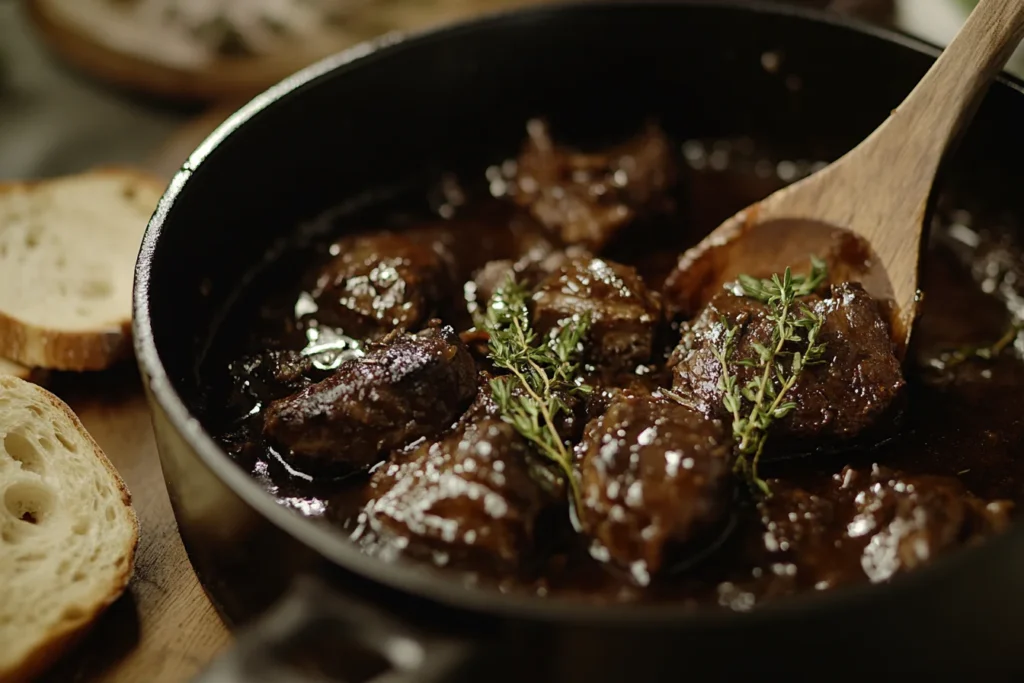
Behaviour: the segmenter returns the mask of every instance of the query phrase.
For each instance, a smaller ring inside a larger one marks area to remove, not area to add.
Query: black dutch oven
[[[731,680],[742,674],[834,679],[902,677],[906,674],[1002,681],[1023,672],[1024,527],[888,583],[806,595],[744,613],[684,610],[678,605],[587,605],[473,589],[417,565],[383,563],[360,553],[343,535],[283,508],[221,450],[190,410],[204,381],[195,369],[214,320],[273,242],[334,204],[433,170],[482,167],[516,153],[526,118],[543,114],[576,142],[628,135],[653,113],[676,138],[749,136],[806,158],[834,159],[872,131],[902,99],[933,62],[937,49],[894,33],[807,11],[735,2],[680,1],[570,4],[513,11],[410,37],[388,37],[354,48],[303,71],[250,102],[203,143],[173,180],[146,232],[135,274],[135,344],[153,414],[163,471],[184,543],[205,589],[228,623],[240,629],[237,646],[202,676],[208,681],[374,680],[577,681]],[[1020,82],[1005,77],[994,85],[946,169],[940,187],[977,206],[1021,216],[1024,96]]]

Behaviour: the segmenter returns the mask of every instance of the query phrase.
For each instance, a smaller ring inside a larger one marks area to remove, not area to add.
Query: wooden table
[[[46,683],[178,683],[187,681],[228,644],[230,636],[197,581],[179,537],[162,476],[148,410],[137,375],[130,369],[88,377],[56,378],[49,388],[69,403],[121,473],[131,491],[141,527],[134,577],[126,594],[107,611],[84,640],[40,680]]]

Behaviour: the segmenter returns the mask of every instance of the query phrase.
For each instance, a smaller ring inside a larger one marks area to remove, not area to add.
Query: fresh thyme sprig
[[[766,346],[755,341],[750,342],[758,357],[733,361],[739,328],[723,318],[721,344],[712,351],[722,368],[718,386],[723,393],[723,405],[732,417],[732,430],[737,452],[736,469],[767,496],[771,494],[769,487],[758,475],[758,466],[770,428],[775,421],[783,418],[796,408],[796,404],[785,399],[805,367],[822,362],[826,346],[819,341],[823,317],[797,300],[816,290],[827,278],[827,265],[813,256],[811,272],[808,276],[793,275],[788,267],[782,276],[774,273],[768,280],[739,275],[739,294],[755,299],[767,305],[769,319],[774,323],[770,343]],[[736,375],[730,371],[730,363],[757,371],[754,378],[740,386]]]
[[[489,335],[489,355],[496,366],[508,370],[516,381],[498,378],[491,381],[490,387],[503,419],[534,445],[543,456],[558,467],[569,485],[574,523],[580,499],[578,483],[573,471],[571,451],[557,431],[556,420],[561,414],[571,412],[564,397],[589,393],[592,389],[578,378],[579,360],[582,343],[590,324],[589,313],[570,321],[548,339],[539,338],[532,328],[527,304],[528,292],[510,276],[507,282],[492,295],[482,323]]]
[[[937,363],[940,370],[947,370],[957,366],[971,359],[991,360],[997,357],[1010,345],[1015,342],[1018,337],[1024,330],[1024,321],[1014,320],[1001,337],[995,342],[989,345],[975,346],[969,346],[944,354],[937,359]]]

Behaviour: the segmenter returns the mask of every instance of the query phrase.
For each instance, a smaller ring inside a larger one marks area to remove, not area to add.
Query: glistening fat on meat
[[[473,359],[452,328],[435,322],[417,335],[397,330],[369,348],[365,356],[346,362],[332,375],[289,396],[270,403],[265,414],[264,433],[272,443],[284,449],[284,457],[293,461],[303,469],[340,471],[366,468],[387,456],[389,452],[418,438],[434,436],[451,425],[472,400],[476,392],[476,371]]]

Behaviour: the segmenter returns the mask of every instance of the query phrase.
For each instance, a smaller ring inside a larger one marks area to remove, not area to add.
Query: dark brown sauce
[[[768,464],[763,471],[775,490],[776,520],[746,497],[737,500],[732,531],[703,562],[645,584],[626,569],[616,569],[594,557],[586,542],[572,533],[561,514],[544,515],[538,525],[536,559],[515,570],[496,569],[483,563],[444,568],[469,584],[540,595],[614,601],[676,601],[694,606],[712,604],[742,611],[779,596],[856,582],[888,580],[892,572],[931,558],[895,558],[883,535],[867,533],[861,527],[880,523],[893,495],[915,487],[928,494],[931,477],[942,477],[936,501],[919,503],[923,514],[972,515],[967,491],[983,506],[986,501],[1024,502],[1024,365],[1013,348],[989,361],[969,361],[947,368],[944,353],[965,345],[988,344],[1003,334],[1012,319],[1007,307],[1017,289],[990,285],[984,294],[972,270],[978,259],[994,257],[978,248],[950,248],[949,223],[938,226],[927,254],[922,287],[927,294],[905,372],[908,389],[904,417],[883,443],[840,453],[823,453]],[[333,256],[328,239],[288,253],[243,296],[228,322],[215,336],[214,350],[203,370],[212,383],[204,414],[221,428],[220,439],[228,452],[286,506],[352,534],[367,551],[391,559],[372,536],[359,532],[368,476],[364,472],[337,478],[314,477],[294,468],[258,434],[264,403],[242,407],[252,414],[239,421],[240,405],[229,399],[243,373],[225,373],[226,364],[264,349],[307,349],[318,344],[328,349],[318,355],[318,377],[326,376],[342,359],[361,354],[358,342],[326,332],[309,302],[307,274]],[[636,267],[650,288],[658,291],[680,254],[729,215],[786,184],[750,143],[732,148],[732,164],[711,164],[700,142],[689,142],[673,211],[663,216],[639,219],[602,249],[603,257]],[[502,201],[476,195],[467,183],[468,201],[431,206],[418,197],[340,220],[334,233],[361,226],[402,231],[430,240],[441,239],[463,254],[461,280],[489,260],[519,257],[533,237],[523,225],[522,214]],[[674,329],[659,344],[652,363],[604,380],[608,386],[640,385],[652,390],[669,383],[662,365],[679,338]],[[442,316],[461,330],[472,323],[458,300]],[[844,261],[865,260],[865,253],[841,241],[832,243]],[[940,543],[928,529],[921,536],[936,551],[963,544],[956,539]],[[440,566],[451,564],[449,557],[436,551],[422,560]],[[864,496],[878,495],[878,505],[864,513]],[[812,548],[803,556],[793,556],[789,544]],[[998,248],[1019,262],[1020,254],[1005,244]],[[787,166],[786,181],[796,179]],[[802,174],[814,167],[804,162]]]

